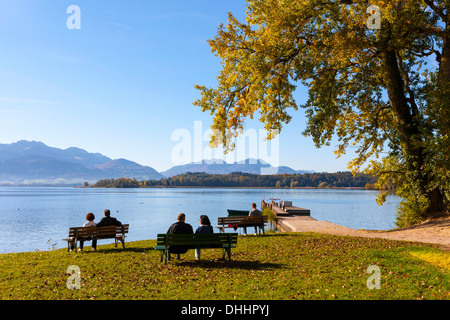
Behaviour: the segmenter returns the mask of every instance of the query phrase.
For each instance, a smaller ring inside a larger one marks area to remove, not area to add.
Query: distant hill
[[[94,166],[113,160],[99,153],[90,153],[83,149],[72,147],[64,150],[62,149],[50,147],[41,142],[35,141],[28,141],[22,140],[15,143],[9,144],[0,144],[0,161],[12,160],[28,156],[34,156],[38,158],[43,158],[56,159],[62,161],[66,161],[79,164],[89,168],[96,168]]]
[[[124,159],[120,159],[114,160],[99,153],[90,153],[85,150],[73,147],[66,149],[62,149],[50,147],[41,142],[35,141],[27,141],[23,140],[10,144],[0,144],[0,184],[79,184],[85,181],[92,183],[105,178],[118,178],[122,177],[135,178],[140,180],[155,179],[160,179],[164,177],[154,169],[147,166],[143,166],[131,161]]]
[[[250,159],[241,162],[227,163],[220,159],[204,160],[200,163],[192,163],[173,167],[161,173],[148,166],[143,166],[135,162],[125,159],[112,159],[99,153],[91,153],[79,148],[73,147],[62,149],[51,147],[39,141],[29,141],[23,140],[9,144],[0,144],[0,184],[52,184],[79,185],[86,181],[91,184],[103,179],[117,179],[122,177],[139,180],[158,180],[165,177],[169,177],[189,172],[204,172],[210,174],[227,174],[235,172],[270,175],[275,174],[315,173],[310,170],[295,170],[286,166],[273,167],[262,160]]]
[[[210,174],[227,174],[235,172],[240,172],[254,174],[264,174],[268,175],[273,174],[293,174],[297,173],[301,174],[306,173],[314,173],[314,170],[295,170],[289,167],[285,166],[274,167],[267,163],[261,160],[251,159],[246,159],[245,161],[232,163],[227,163],[222,160],[216,159],[211,160],[204,160],[200,163],[191,163],[184,165],[175,166],[161,173],[164,177],[169,177],[188,172],[204,172]]]

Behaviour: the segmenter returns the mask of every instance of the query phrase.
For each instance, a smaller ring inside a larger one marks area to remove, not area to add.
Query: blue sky
[[[11,143],[20,140],[36,140],[57,148],[79,147],[91,152],[99,152],[114,159],[125,158],[164,171],[175,165],[171,153],[178,143],[170,138],[177,129],[185,129],[194,136],[194,121],[201,121],[203,133],[211,126],[212,117],[191,104],[200,96],[193,84],[213,86],[220,71],[220,61],[212,53],[206,41],[214,36],[220,23],[226,23],[228,11],[241,20],[245,14],[245,0],[158,1],[140,0],[123,1],[101,0],[14,0],[0,0],[0,36],[2,47],[0,54],[0,143]],[[295,117],[283,130],[279,138],[279,164],[294,168],[333,172],[346,170],[347,162],[353,157],[352,153],[339,159],[334,156],[334,145],[316,150],[311,139],[300,135],[306,124],[303,109],[291,114]],[[78,5],[81,11],[81,29],[68,30],[66,20],[72,15],[65,12],[70,5]],[[246,123],[246,130],[260,130],[263,126],[256,119]],[[296,94],[299,104],[307,99],[300,88]]]

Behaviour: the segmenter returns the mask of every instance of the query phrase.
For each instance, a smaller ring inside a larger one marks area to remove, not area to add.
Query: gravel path
[[[326,221],[320,221],[308,216],[284,216],[278,218],[278,226],[281,231],[300,232],[314,232],[331,234],[336,235],[341,235],[367,237],[374,237],[395,240],[430,243],[435,244],[439,244],[444,250],[450,250],[450,217],[428,220],[421,224],[407,228],[399,229],[394,229],[385,231],[369,230],[358,230],[339,225]]]

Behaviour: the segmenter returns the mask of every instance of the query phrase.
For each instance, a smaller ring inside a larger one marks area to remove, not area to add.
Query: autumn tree
[[[221,134],[212,137],[211,145],[222,143],[226,148],[232,146],[231,138],[242,132],[245,120],[256,116],[264,123],[269,139],[279,132],[291,119],[290,111],[304,108],[307,119],[307,127],[303,134],[311,137],[317,147],[330,144],[334,135],[339,140],[335,151],[338,157],[346,152],[349,146],[356,146],[357,158],[348,164],[353,172],[363,171],[378,176],[379,186],[391,179],[396,187],[396,192],[402,199],[397,220],[399,226],[414,224],[439,212],[448,212],[450,178],[449,169],[450,138],[450,27],[449,0],[370,1],[348,0],[323,1],[319,0],[248,0],[245,21],[239,21],[229,12],[228,25],[220,25],[216,36],[208,42],[214,52],[221,60],[222,66],[215,89],[197,85],[202,97],[193,103],[214,117],[212,129]],[[307,101],[296,101],[293,96],[298,84],[308,88]],[[381,204],[385,200],[382,194],[378,200]]]

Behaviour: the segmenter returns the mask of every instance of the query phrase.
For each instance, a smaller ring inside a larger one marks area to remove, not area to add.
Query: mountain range
[[[227,163],[220,159],[204,160],[199,163],[191,163],[183,165],[175,166],[166,171],[161,172],[164,176],[169,177],[188,172],[203,172],[211,174],[228,174],[234,172],[241,172],[255,174],[282,174],[284,173],[289,174],[315,172],[308,170],[295,170],[286,166],[282,166],[274,167],[260,159],[252,159],[250,158],[243,161],[231,163]]]
[[[99,153],[90,153],[82,149],[73,147],[66,149],[61,149],[50,147],[41,142],[33,141],[26,141],[22,140],[11,144],[0,144],[0,184],[79,184],[86,181],[90,183],[106,178],[117,178],[124,177],[135,178],[139,180],[160,179],[164,177],[152,167],[143,166],[131,161],[124,159],[118,159],[114,160]]]
[[[225,174],[233,172],[241,172],[259,174],[302,173],[315,171],[297,171],[285,166],[275,168],[261,160],[251,159],[236,163],[226,163],[221,160],[204,160],[200,163],[192,163],[173,167],[166,171],[160,173],[151,167],[142,165],[126,159],[112,159],[99,153],[90,153],[80,148],[72,147],[65,149],[50,147],[39,141],[27,141],[24,140],[9,144],[0,144],[0,184],[42,184],[79,185],[85,182],[93,183],[101,179],[112,178],[116,179],[122,177],[140,180],[157,180],[187,172],[204,172],[214,174]]]

